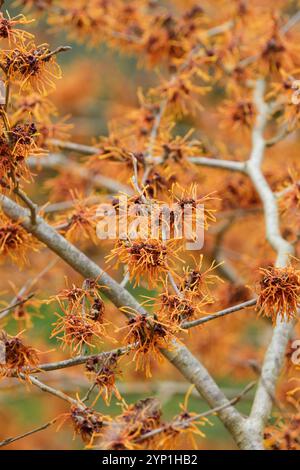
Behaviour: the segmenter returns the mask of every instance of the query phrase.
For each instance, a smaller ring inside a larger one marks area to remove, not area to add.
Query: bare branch
[[[300,20],[300,11],[297,11],[287,22],[281,29],[281,31],[284,35],[285,34],[297,24]]]
[[[203,166],[212,167],[241,172],[245,172],[246,167],[246,163],[244,162],[217,159],[215,158],[202,157],[189,157],[188,160],[192,163]],[[52,139],[48,142],[62,149],[77,152],[86,155],[97,155],[99,152],[99,148],[91,146],[79,144],[72,142],[67,142],[56,139]],[[162,117],[162,114],[166,106],[164,101],[157,116],[156,125],[153,132],[157,133],[159,124]],[[157,158],[154,162],[158,163],[162,161],[161,158]],[[149,152],[153,150],[150,144]],[[38,164],[41,159],[37,159],[37,166]],[[152,135],[151,138],[155,138]]]
[[[45,157],[41,157],[37,158],[33,157],[29,157],[27,161],[30,167],[38,167],[55,169],[63,167],[64,169],[68,169],[79,175],[81,177],[86,179],[92,183],[94,187],[99,188],[104,188],[111,192],[116,194],[120,192],[125,194],[132,195],[133,191],[131,187],[125,184],[119,182],[112,178],[99,174],[92,174],[88,169],[78,165],[73,161],[69,159],[63,154],[49,154]],[[73,145],[78,145],[76,144],[70,144]]]
[[[49,143],[61,149],[77,152],[81,154],[88,155],[95,155],[99,154],[99,148],[91,146],[76,143],[72,142],[69,142],[57,139],[49,139]]]
[[[190,157],[189,160],[192,163],[203,166],[217,168],[234,171],[241,172],[245,172],[246,168],[246,163],[242,162],[233,161],[217,159],[204,157]]]
[[[12,310],[21,305],[22,305],[32,298],[34,296],[33,292],[32,294],[30,294],[24,298],[8,306],[1,310],[0,311],[0,319],[2,319]]]
[[[66,52],[71,50],[73,48],[70,46],[59,46],[54,50],[48,53],[43,59],[43,60],[47,60],[53,56],[58,54],[62,52]]]
[[[185,322],[180,326],[184,329],[187,329],[201,325],[208,322],[225,316],[235,312],[240,311],[248,307],[250,307],[256,305],[256,299],[251,299],[240,304],[224,309],[220,311],[215,314],[208,315],[204,317],[189,322]]]
[[[291,132],[288,127],[289,126],[283,126],[278,132],[275,136],[266,141],[266,147],[270,148],[271,147],[282,141],[284,138],[291,134]]]
[[[208,37],[212,37],[223,33],[231,29],[234,25],[234,21],[231,20],[224,23],[211,28],[205,32],[205,35]]]
[[[159,129],[163,115],[165,113],[168,102],[166,99],[161,102],[157,113],[156,113],[154,121],[150,135],[149,143],[147,151],[147,153],[150,159],[152,159],[153,155],[153,148],[158,135]]]
[[[52,425],[57,421],[57,418],[54,419],[40,426],[39,427],[25,433],[15,437],[8,438],[0,442],[0,447],[3,447],[21,439],[25,438],[31,435],[44,430],[48,428]]]
[[[36,378],[30,375],[28,376],[22,373],[19,376],[25,380],[28,378],[29,379],[31,384],[35,385],[37,387],[42,391],[50,394],[65,401],[66,401],[72,405],[80,406],[80,403],[76,400],[69,396],[59,390],[54,389],[54,388],[47,385],[40,381]]]
[[[89,359],[97,357],[101,359],[105,359],[108,355],[109,356],[113,354],[120,356],[127,354],[135,345],[131,345],[129,346],[115,349],[110,351],[106,351],[89,355],[83,355],[68,359],[51,363],[40,364],[30,372],[36,373],[41,372],[45,372],[63,369],[80,365],[85,364]]]
[[[293,246],[282,237],[279,224],[279,216],[276,198],[268,184],[262,172],[261,167],[263,159],[265,146],[264,131],[266,126],[268,111],[267,106],[264,101],[265,84],[263,80],[258,80],[255,89],[254,98],[257,109],[257,120],[252,135],[252,151],[247,166],[247,171],[263,203],[265,217],[266,235],[269,242],[277,253],[276,265],[282,267],[287,264],[289,255],[293,253]],[[272,406],[272,401],[271,396],[275,394],[276,385],[283,363],[286,349],[288,341],[294,326],[293,322],[280,321],[279,318],[274,330],[271,342],[265,356],[260,382],[258,387],[250,417],[247,423],[248,431],[262,434],[266,422],[271,412]]]
[[[235,284],[243,282],[241,275],[237,273],[233,266],[228,263],[227,259],[224,263],[225,252],[224,254],[223,244],[224,238],[238,215],[238,213],[233,213],[228,216],[227,220],[223,221],[221,227],[217,229],[213,252],[212,253],[212,257],[218,264],[218,270],[222,275],[226,279]]]
[[[21,190],[18,184],[17,185],[14,189],[14,193],[22,200],[29,209],[31,214],[31,221],[33,225],[36,223],[37,212],[38,206],[35,204],[33,202],[26,194],[25,192]]]
[[[264,95],[265,85],[263,80],[258,80],[255,92],[255,102],[258,109],[258,114],[257,121],[252,134],[252,150],[249,161],[247,163],[247,171],[262,201],[266,220],[266,232],[267,238],[272,247],[276,250],[282,259],[284,265],[288,254],[293,253],[293,248],[287,241],[282,238],[279,227],[279,217],[276,199],[265,178],[262,173],[261,168],[265,147],[265,140],[263,135],[267,120],[267,106],[264,102]]]

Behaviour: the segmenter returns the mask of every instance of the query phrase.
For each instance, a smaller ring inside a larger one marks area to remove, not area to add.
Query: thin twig
[[[130,275],[128,270],[126,270],[126,272],[121,282],[120,281],[120,286],[124,288],[125,288],[130,279]]]
[[[51,58],[53,56],[58,54],[62,52],[66,52],[71,50],[73,48],[70,46],[59,46],[54,50],[48,53],[43,59],[43,60],[47,60]]]
[[[215,241],[214,245],[214,249],[212,253],[212,257],[218,264],[217,268],[224,278],[228,280],[232,283],[238,284],[239,283],[244,283],[240,274],[237,274],[233,266],[231,266],[227,260],[224,263],[224,255],[223,242],[224,238],[231,227],[235,220],[238,215],[238,212],[229,214],[227,220],[223,221],[222,226],[217,228]],[[220,217],[220,214],[217,215]]]
[[[84,403],[88,401],[90,397],[91,393],[92,393],[96,386],[96,382],[93,382],[86,393],[86,394],[82,400],[80,400]]]
[[[300,20],[300,11],[297,11],[287,22],[281,29],[281,31],[284,35],[285,34],[297,24]]]
[[[186,329],[187,329],[201,325],[208,322],[225,316],[242,310],[252,306],[256,305],[257,301],[256,299],[251,299],[240,304],[224,309],[220,311],[215,314],[208,315],[204,317],[188,322],[184,322],[181,326],[181,328]]]
[[[217,159],[205,157],[190,157],[189,160],[192,163],[203,166],[217,168],[234,171],[241,172],[245,172],[246,167],[246,163],[244,162],[233,161]]]
[[[56,422],[58,418],[56,418],[40,426],[39,427],[25,433],[15,437],[8,438],[0,442],[0,447],[2,447],[10,444],[14,442],[27,437],[36,433],[44,430],[48,428]]]
[[[57,259],[52,260],[47,266],[32,279],[26,282],[24,286],[22,287],[14,298],[11,302],[7,307],[0,311],[0,320],[4,318],[10,311],[13,307],[14,304],[19,301],[20,297],[24,296],[25,293],[30,289],[57,263]],[[30,294],[25,301],[29,300],[34,294]],[[23,304],[23,300],[22,298],[22,302]]]
[[[40,389],[42,391],[50,394],[65,401],[66,401],[72,405],[80,406],[80,403],[76,400],[62,392],[61,391],[47,385],[42,382],[35,377],[31,375],[28,376],[22,373],[19,373],[20,377],[25,380],[29,379],[30,383],[34,385]]]
[[[0,319],[7,315],[8,312],[25,303],[29,300],[34,296],[34,293],[29,294],[29,295],[13,304],[10,305],[1,310],[0,311]]]
[[[69,142],[57,139],[49,139],[49,143],[52,145],[59,147],[61,149],[63,149],[80,153],[86,155],[96,155],[100,153],[100,149],[99,148],[81,144],[76,143],[72,142]]]
[[[289,126],[283,126],[276,135],[268,140],[266,140],[266,147],[270,148],[271,147],[282,141],[284,138],[291,134],[291,132],[288,127]]]
[[[200,157],[194,156],[196,157],[189,157],[188,160],[192,163],[203,166],[209,167],[218,168],[240,172],[245,172],[245,162],[232,161],[228,160],[220,160],[222,159],[204,157],[198,156]],[[84,155],[95,155],[99,154],[99,148],[91,146],[76,143],[72,142],[66,142],[61,140],[55,139],[50,139],[49,143],[62,149],[76,152],[80,153]],[[158,164],[163,161],[161,157],[157,157],[154,162]],[[38,165],[40,160],[39,158],[36,164]],[[162,114],[159,114],[161,119]]]
[[[18,183],[14,189],[14,193],[25,203],[25,205],[29,208],[31,216],[31,221],[33,225],[35,225],[37,221],[37,214],[38,206],[28,197],[24,191],[20,189]]]
[[[47,155],[46,157],[29,157],[27,161],[28,165],[34,168],[39,167],[47,169],[48,168],[58,169],[62,167],[71,171],[78,176],[91,182],[94,187],[99,188],[105,188],[110,192],[116,194],[120,192],[129,195],[133,194],[132,188],[129,186],[107,176],[100,174],[94,174],[87,168],[81,166],[62,154],[52,154]]]
[[[93,354],[89,355],[84,355],[78,356],[60,361],[49,363],[40,364],[33,369],[29,369],[31,373],[45,372],[63,369],[80,365],[85,364],[88,360],[96,357],[101,359],[101,358],[105,359],[107,356],[111,356],[113,354],[120,356],[127,354],[135,345],[129,345],[125,347]]]
[[[177,295],[182,298],[183,296],[183,294],[179,289],[177,285],[171,272],[169,270],[168,275],[168,277],[172,287],[173,287],[174,290]]]

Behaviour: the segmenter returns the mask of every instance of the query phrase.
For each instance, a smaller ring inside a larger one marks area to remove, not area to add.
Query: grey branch
[[[241,172],[245,172],[246,168],[246,162],[242,162],[225,160],[211,158],[203,157],[190,157],[189,160],[192,163],[203,166],[223,169],[233,171]]]
[[[115,194],[121,192],[129,195],[133,195],[133,191],[131,187],[121,183],[109,177],[99,174],[93,174],[86,168],[80,166],[76,163],[62,154],[49,154],[44,157],[29,157],[27,161],[28,165],[34,168],[36,167],[56,169],[59,168],[69,169],[81,177],[86,179],[92,183],[94,187],[99,188],[105,188],[110,192]],[[69,145],[73,146],[73,145],[77,146],[77,144],[70,143],[66,143],[67,147]]]
[[[264,137],[264,131],[266,126],[268,115],[268,109],[264,100],[265,84],[263,80],[258,80],[256,84],[254,95],[254,99],[258,113],[257,120],[252,133],[252,151],[247,166],[247,171],[261,199],[264,209],[266,233],[267,239],[277,254],[276,266],[283,267],[287,264],[289,255],[293,253],[293,246],[286,241],[281,235],[279,223],[279,215],[276,197],[269,186],[263,174],[261,169],[266,143]],[[260,381],[253,405],[250,417],[247,422],[246,426],[251,434],[253,432],[262,436],[264,426],[270,415],[272,408],[272,400],[271,396],[275,396],[276,385],[283,363],[286,349],[288,341],[294,326],[293,322],[286,322],[278,320],[274,330],[271,342],[265,356]]]
[[[213,320],[224,317],[225,316],[235,312],[240,311],[248,307],[254,306],[257,303],[256,299],[252,299],[231,307],[229,307],[220,311],[215,314],[208,315],[204,317],[189,322],[185,322],[180,326],[184,329],[187,329],[198,326]]]
[[[84,155],[96,155],[100,152],[99,148],[91,146],[76,143],[72,142],[69,142],[57,139],[51,139],[50,138],[49,143],[61,149],[77,152]]]
[[[8,438],[0,442],[0,447],[3,447],[21,439],[25,438],[31,435],[44,430],[48,428],[52,425],[58,420],[56,419],[54,419],[40,426],[39,427],[25,433],[15,437]]]
[[[189,157],[189,162],[199,165],[209,167],[213,167],[240,172],[244,172],[246,167],[246,163],[236,161],[224,160],[213,158],[204,157],[198,156],[200,157],[194,156],[196,157]],[[77,152],[84,155],[96,155],[99,153],[99,149],[96,147],[74,143],[75,142],[67,142],[55,139],[51,139],[50,143],[62,149]],[[161,119],[161,115],[164,108],[162,106],[162,110],[158,113],[158,118]],[[163,160],[160,157],[155,160],[155,163],[158,163]],[[149,151],[153,151],[152,150],[151,146]],[[38,163],[40,159],[36,161]],[[157,129],[154,130],[157,132]]]
[[[61,391],[47,385],[42,382],[33,376],[29,375],[29,377],[22,373],[21,372],[20,377],[25,380],[28,378],[29,379],[31,384],[37,387],[42,391],[50,394],[67,402],[72,405],[81,406],[79,402],[71,397],[62,392]]]
[[[34,294],[32,293],[30,294],[16,302],[9,305],[0,311],[0,319],[3,319],[9,312],[17,307],[22,305],[24,304],[34,296]]]
[[[90,355],[82,355],[60,361],[55,362],[51,363],[47,363],[38,365],[32,372],[45,372],[63,369],[80,365],[84,364],[91,358],[99,357],[104,359],[106,357],[115,354],[119,356],[124,355],[130,351],[133,346],[130,345],[126,347],[114,349],[114,350],[97,353]]]

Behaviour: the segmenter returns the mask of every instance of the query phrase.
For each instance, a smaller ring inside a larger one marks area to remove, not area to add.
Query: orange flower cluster
[[[99,241],[96,235],[96,229],[97,219],[96,217],[97,205],[88,205],[81,201],[76,202],[76,199],[72,208],[68,214],[64,214],[56,218],[56,222],[58,227],[70,241],[75,242],[88,240],[88,241],[92,240],[97,245]],[[72,193],[69,186],[69,180],[68,183],[68,194]]]
[[[131,405],[124,404],[123,413],[110,423],[101,435],[99,444],[97,444],[101,449],[108,450],[136,450],[142,448],[138,443],[138,438],[149,432],[157,427],[159,427],[161,415],[160,405],[157,399],[148,398]]]
[[[273,426],[267,428],[264,435],[265,443],[267,449],[274,450],[300,450],[300,441],[299,437],[300,427],[300,416],[297,412],[297,414],[281,419]]]
[[[203,255],[201,255],[198,263],[195,263],[195,268],[189,267],[185,268],[184,273],[184,278],[181,287],[181,291],[189,296],[207,300],[212,300],[211,286],[220,281],[220,277],[214,273],[218,266],[214,261],[207,269],[202,270],[203,260]]]
[[[92,410],[87,407],[73,405],[71,408],[70,415],[69,415],[74,428],[75,434],[80,436],[85,443],[90,443],[93,439],[95,435],[99,434],[103,426],[104,418],[101,414],[96,412]]]
[[[174,255],[174,243],[167,242],[165,243],[156,239],[150,239],[146,240],[143,239],[139,240],[134,240],[133,242],[119,241],[108,258],[108,261],[118,258],[116,266],[121,262],[127,265],[131,280],[133,280],[137,286],[142,276],[146,276],[150,286],[155,285],[158,280],[164,276],[165,276],[169,269],[170,257]]]
[[[117,399],[121,400],[121,396],[117,388],[115,383],[117,378],[121,372],[118,368],[118,354],[112,353],[103,359],[98,356],[93,357],[88,359],[86,363],[86,368],[87,374],[89,378],[92,382],[99,390],[98,395],[95,401],[101,396],[102,396],[106,404],[109,405],[113,394],[115,395]]]
[[[58,319],[52,333],[52,337],[58,336],[64,347],[68,345],[71,349],[73,354],[81,353],[83,346],[94,347],[94,340],[101,341],[106,335],[106,327],[108,324],[104,319],[104,303],[99,292],[99,286],[97,280],[90,280],[88,279],[84,281],[82,289],[73,285],[70,289],[65,289],[51,300],[58,300],[61,309],[64,314],[57,313]],[[64,333],[62,337],[59,337],[60,333]]]
[[[7,83],[11,81],[21,84],[20,85],[21,92],[28,89],[46,95],[47,89],[55,87],[53,79],[57,79],[61,78],[61,71],[55,60],[54,54],[49,49],[47,44],[43,44],[38,46],[31,42],[30,42],[12,50],[5,51],[1,51],[0,58],[0,66],[5,73],[7,78]]]
[[[151,377],[151,364],[153,360],[157,360],[161,361],[163,357],[159,348],[172,349],[172,342],[180,330],[179,325],[166,316],[157,317],[156,313],[153,317],[142,314],[133,313],[127,308],[125,307],[121,309],[131,316],[126,327],[123,327],[127,333],[124,339],[125,344],[133,347],[134,353],[133,359],[136,365],[136,370],[140,369],[144,371],[147,377]]]
[[[39,360],[38,354],[37,350],[29,346],[26,346],[20,338],[19,335],[14,337],[9,335],[4,331],[2,331],[0,337],[0,348],[1,352],[0,369],[0,376],[12,376],[17,375],[18,377],[20,373],[26,374],[30,368],[34,368],[38,364]]]
[[[272,319],[274,324],[278,318],[290,320],[296,316],[300,302],[300,272],[291,266],[284,268],[271,267],[266,269],[261,268],[262,278],[260,282],[260,286],[259,295],[257,303],[257,308],[260,315],[263,315]]]
[[[28,32],[24,30],[17,28],[18,25],[26,25],[31,22],[26,19],[24,15],[21,14],[17,16],[12,18],[3,16],[5,15],[0,11],[0,38],[4,39],[8,39],[9,42],[14,42],[18,43],[18,41],[32,38],[32,35]]]
[[[139,401],[132,405],[123,404],[123,413],[113,420],[102,433],[97,448],[108,450],[131,450],[150,449],[154,448],[159,449],[173,449],[176,444],[180,441],[183,436],[183,443],[186,437],[191,443],[193,448],[197,448],[195,436],[206,437],[199,428],[204,426],[207,421],[205,418],[198,418],[196,414],[186,409],[188,394],[185,400],[185,404],[180,405],[182,411],[179,415],[174,417],[172,421],[168,423],[163,422],[161,418],[161,411],[159,401],[154,398],[149,398]]]
[[[38,245],[34,238],[22,227],[21,223],[17,222],[13,222],[1,212],[0,231],[0,259],[4,262],[5,257],[9,256],[13,261],[18,263],[23,264],[27,262],[27,252],[29,251],[36,250]]]
[[[57,124],[53,124],[50,117],[56,112],[52,105],[44,96],[55,87],[55,80],[61,77],[61,72],[56,60],[56,54],[69,49],[61,46],[52,52],[47,44],[36,45],[34,41],[34,35],[21,28],[33,22],[21,14],[12,18],[7,14],[0,12],[0,38],[3,43],[0,53],[1,85],[1,115],[2,123],[0,131],[0,179],[2,187],[9,190],[17,188],[22,180],[28,182],[32,180],[31,169],[28,164],[28,159],[45,155],[46,138],[59,136],[59,125],[57,130]]]

